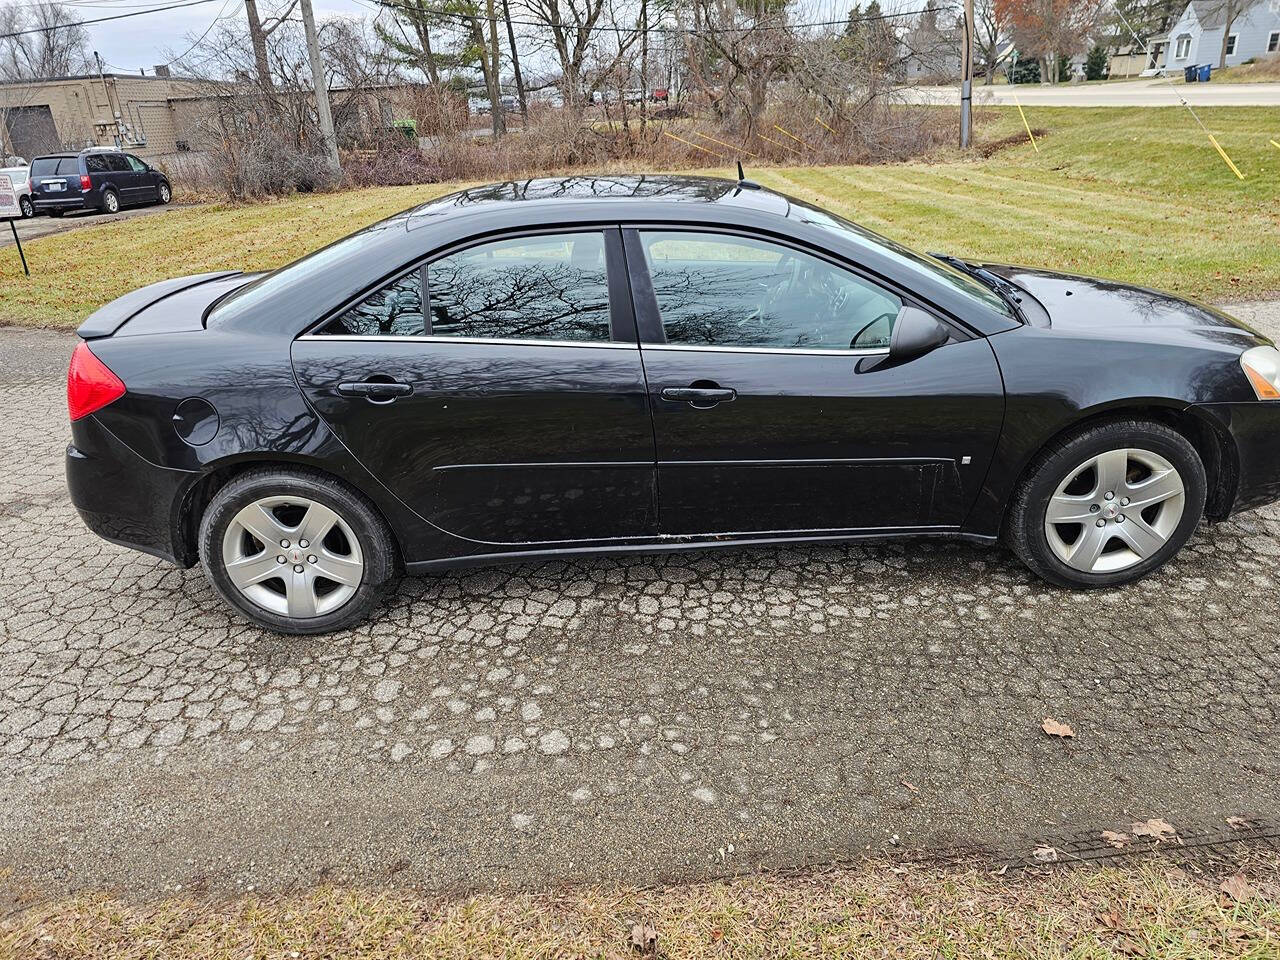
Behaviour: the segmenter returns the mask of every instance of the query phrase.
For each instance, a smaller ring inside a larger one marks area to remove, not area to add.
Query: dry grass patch
[[[508,958],[640,956],[631,945],[632,925],[644,920],[657,931],[657,955],[673,958],[732,957],[861,957],[1160,958],[1277,957],[1280,953],[1280,857],[1267,853],[1252,855],[1239,880],[1222,889],[1223,878],[1160,860],[1002,876],[987,870],[866,865],[803,877],[757,877],[644,891],[598,887],[561,894],[480,895],[464,899],[425,899],[406,893],[323,888],[308,894],[214,902],[178,898],[143,906],[89,896],[34,906],[0,924],[0,957],[39,960],[244,960],[248,958]]]

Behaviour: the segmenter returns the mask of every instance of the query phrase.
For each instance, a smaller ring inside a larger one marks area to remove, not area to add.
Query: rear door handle
[[[414,390],[410,384],[393,381],[377,380],[368,380],[359,382],[348,382],[340,383],[337,388],[338,393],[345,396],[364,397],[374,402],[387,402],[393,400],[397,397],[410,395]]]
[[[722,402],[727,402],[736,399],[736,390],[730,388],[710,387],[669,387],[661,389],[661,397],[665,400],[683,402],[687,402],[695,406],[710,406]]]

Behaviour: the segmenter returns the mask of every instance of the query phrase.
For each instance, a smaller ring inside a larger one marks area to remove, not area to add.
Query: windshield
[[[862,244],[873,244],[881,254],[889,256],[908,266],[928,271],[934,278],[950,285],[962,293],[978,301],[992,310],[1015,321],[1019,319],[1005,299],[979,280],[932,257],[918,253],[891,240],[827,212],[799,201],[791,200],[792,208],[797,218],[806,223],[812,224]]]

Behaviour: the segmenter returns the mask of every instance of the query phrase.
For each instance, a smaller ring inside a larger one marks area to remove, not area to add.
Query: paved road
[[[1280,83],[1220,83],[1194,84],[1152,78],[1139,80],[1091,84],[1042,86],[1033,84],[984,86],[979,83],[974,88],[975,103],[1013,104],[1015,95],[1022,105],[1097,107],[1102,106],[1177,106],[1183,97],[1193,106],[1280,106]],[[958,85],[941,87],[915,87],[904,92],[909,103],[958,104]]]
[[[1034,580],[1003,550],[944,543],[745,550],[530,565],[405,581],[377,623],[334,637],[286,640],[232,620],[200,575],[101,542],[82,529],[63,488],[65,333],[7,330],[0,333],[0,702],[0,872],[53,889],[108,886],[142,897],[179,886],[225,893],[294,887],[325,879],[449,888],[614,878],[642,882],[853,857],[868,849],[974,847],[1030,851],[1033,837],[1078,834],[1158,815],[1186,830],[1222,828],[1225,816],[1246,813],[1265,826],[1280,824],[1280,642],[1280,507],[1201,531],[1167,572],[1131,588],[1104,594],[1065,593]],[[1237,312],[1280,334],[1280,303]],[[1050,740],[1039,728],[1048,715],[1074,726],[1075,741]]]
[[[32,239],[53,234],[163,213],[179,208],[171,204],[162,206],[154,205],[127,208],[114,215],[108,215],[92,211],[84,211],[67,214],[60,218],[41,216],[17,221],[19,237],[25,243]],[[12,233],[6,223],[0,236],[0,247],[13,245]]]

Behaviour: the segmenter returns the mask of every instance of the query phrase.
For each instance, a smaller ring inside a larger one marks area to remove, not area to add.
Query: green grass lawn
[[[916,248],[1001,261],[1041,265],[1155,286],[1204,299],[1242,299],[1280,292],[1280,150],[1268,142],[1280,139],[1280,111],[1266,108],[1214,108],[1200,114],[1247,179],[1236,179],[1183,108],[1027,108],[1031,125],[1044,131],[1037,152],[1025,142],[981,159],[947,152],[929,162],[879,166],[754,168],[749,174],[764,184],[824,206]],[[0,323],[73,327],[99,305],[142,284],[177,275],[226,268],[253,270],[276,267],[388,214],[457,188],[455,183],[306,195],[258,205],[203,205],[33,240],[27,247],[33,276],[23,278],[13,249],[0,250]],[[984,108],[978,118],[979,141],[992,141],[1022,129],[1015,109]]]

